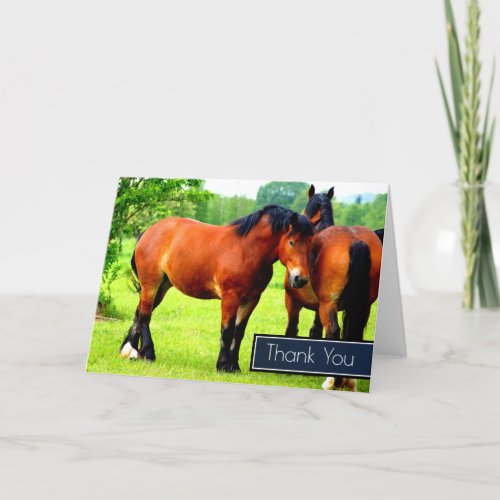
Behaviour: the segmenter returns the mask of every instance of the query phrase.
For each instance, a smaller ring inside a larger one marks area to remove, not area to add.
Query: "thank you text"
[[[250,369],[254,371],[280,372],[301,374],[350,376],[356,378],[370,378],[373,349],[373,342],[351,342],[304,338],[299,337],[293,338],[289,337],[255,334]]]

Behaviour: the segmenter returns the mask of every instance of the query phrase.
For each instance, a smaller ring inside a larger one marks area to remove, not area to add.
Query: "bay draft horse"
[[[131,264],[140,284],[140,299],[133,323],[121,347],[121,357],[128,359],[140,358],[151,361],[155,361],[155,350],[149,326],[153,310],[161,303],[168,290],[173,286],[186,295],[200,299],[221,299],[220,353],[216,365],[217,370],[227,372],[239,371],[239,350],[249,318],[272,277],[274,263],[279,259],[289,272],[294,287],[304,286],[308,281],[308,252],[313,236],[313,226],[307,217],[280,206],[270,205],[224,226],[216,226],[189,219],[174,217],[163,219],[147,229],[137,242]]]
[[[315,188],[311,184],[305,213],[315,227],[316,233],[311,248],[309,265],[310,269],[310,282],[300,290],[291,288],[285,277],[285,302],[288,314],[287,336],[297,336],[300,310],[304,307],[315,312],[315,320],[310,332],[311,338],[322,338],[324,328],[327,339],[352,341],[362,341],[364,330],[368,321],[371,305],[378,297],[379,280],[381,263],[383,230],[373,231],[367,227],[359,226],[350,227],[334,225],[333,209],[331,203],[334,193],[334,187],[325,194],[315,194]],[[354,391],[357,385],[354,379],[334,378],[328,377],[323,388],[347,387]],[[341,332],[337,316],[338,311],[343,311],[343,327]]]

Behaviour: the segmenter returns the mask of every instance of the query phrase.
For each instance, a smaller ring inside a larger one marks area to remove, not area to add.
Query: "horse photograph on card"
[[[196,179],[120,178],[113,213],[87,365],[87,372],[120,374],[209,381],[369,392],[388,201],[388,185],[382,184]]]

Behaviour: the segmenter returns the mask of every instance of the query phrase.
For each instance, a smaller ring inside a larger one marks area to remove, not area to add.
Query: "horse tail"
[[[363,341],[363,332],[368,320],[370,312],[369,301],[369,287],[370,283],[369,274],[371,263],[370,247],[363,241],[357,240],[352,242],[349,250],[350,258],[348,273],[348,281],[342,292],[339,303],[344,308],[343,321],[343,339],[349,341]]]
[[[138,277],[137,267],[135,259],[135,247],[134,249],[131,260],[131,266],[133,273],[131,273],[131,280],[132,288],[138,293],[142,292],[141,291],[141,286]],[[139,236],[136,241],[136,246],[137,244],[144,233],[144,232],[139,235]]]
[[[135,249],[134,251],[131,260],[131,267],[133,272],[130,275],[132,289],[139,293],[141,292],[141,287],[140,282],[138,278],[137,269],[135,259]]]
[[[384,229],[382,228],[383,229],[378,229],[374,231],[376,235],[377,235],[383,245],[384,235]]]

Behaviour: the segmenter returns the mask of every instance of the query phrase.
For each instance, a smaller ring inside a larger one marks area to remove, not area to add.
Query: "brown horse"
[[[341,340],[341,333],[337,316],[338,311],[343,310],[342,339],[348,341],[363,341],[363,333],[369,318],[371,306],[378,296],[382,251],[382,243],[374,231],[362,226],[347,227],[339,226],[331,226],[316,236],[311,249],[310,266],[315,269],[311,274],[311,284],[318,298],[319,305],[318,310],[321,321],[325,329],[326,339]],[[347,387],[351,390],[356,390],[356,379],[328,377],[323,384],[324,389]]]
[[[290,285],[290,278],[288,272],[285,272],[284,289],[285,287],[285,302],[288,315],[288,322],[285,335],[294,337],[298,335],[298,331],[299,315],[302,308],[304,308],[315,311],[315,319],[309,333],[309,337],[318,339],[323,337],[323,326],[320,319],[318,310],[319,306],[318,299],[310,283],[301,288],[292,288]],[[334,195],[334,186],[328,192],[315,194],[315,186],[311,185],[308,195],[308,202],[304,213],[309,218],[315,229],[315,232],[319,232],[326,228],[334,225],[334,217],[331,201]]]
[[[342,338],[348,341],[362,341],[364,329],[368,321],[371,305],[378,297],[379,282],[382,252],[382,244],[376,233],[367,227],[359,226],[348,227],[342,226],[332,226],[317,234],[313,242],[310,259],[311,271],[311,284],[318,298],[320,319],[325,329],[326,337],[335,340],[341,340],[341,333],[337,318],[337,311],[344,311],[343,319]]]
[[[186,295],[201,299],[221,299],[221,348],[216,366],[219,371],[240,371],[238,359],[240,346],[248,320],[272,276],[274,262],[279,259],[290,273],[292,285],[296,287],[304,286],[308,281],[308,252],[313,236],[313,226],[305,216],[279,206],[268,206],[225,226],[215,226],[188,219],[174,217],[163,219],[146,230],[137,243],[132,259],[132,266],[140,283],[140,299],[133,324],[121,346],[121,356],[128,359],[141,358],[151,361],[155,360],[155,351],[149,327],[152,312],[160,304],[168,290],[173,286]]]
[[[299,290],[294,290],[285,284],[285,300],[288,313],[288,322],[286,335],[292,336],[298,333],[298,319],[301,308],[305,307],[316,312],[315,322],[310,332],[310,337],[321,338],[325,328],[326,338],[336,340],[362,341],[364,330],[368,321],[371,305],[377,299],[381,262],[383,233],[377,234],[369,228],[360,226],[349,227],[333,225],[333,213],[330,200],[333,196],[333,188],[326,194],[315,194],[314,186],[310,186],[308,203],[305,212],[319,232],[315,235],[311,248],[309,265],[310,269],[310,284]],[[347,386],[355,390],[355,380],[338,378],[334,381],[336,387]],[[343,327],[341,332],[337,316],[338,311],[343,311]]]

